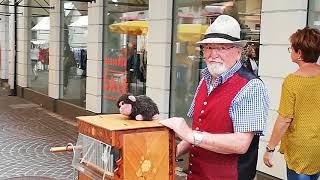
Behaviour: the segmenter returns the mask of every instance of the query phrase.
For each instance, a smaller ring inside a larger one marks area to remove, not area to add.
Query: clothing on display
[[[141,61],[140,62],[140,71],[141,71],[143,76],[143,80],[140,81],[145,82],[146,82],[146,74],[147,68],[146,70],[147,66],[147,51],[144,50],[140,52]]]
[[[39,51],[39,58],[38,56],[39,61],[46,65],[49,65],[49,48],[40,48]]]
[[[39,49],[37,48],[32,48],[30,51],[30,59],[33,60],[38,60],[39,56]]]
[[[38,72],[48,70],[49,60],[49,52],[48,43],[47,43],[44,41],[31,41],[30,58],[32,65],[33,80],[39,79],[38,78]]]
[[[138,79],[139,80],[142,82],[146,82],[146,63],[147,65],[146,56],[146,51],[141,51],[141,53],[137,53],[135,49],[134,54],[130,56],[127,61],[128,82],[134,82]]]
[[[77,64],[77,66],[79,69],[86,70],[87,58],[87,50],[84,48],[73,48],[72,51],[73,51],[75,60]]]

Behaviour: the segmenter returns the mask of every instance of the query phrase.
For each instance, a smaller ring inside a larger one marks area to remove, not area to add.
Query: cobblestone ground
[[[75,122],[67,120],[61,117],[49,112],[38,106],[18,97],[9,97],[7,92],[2,89],[0,91],[0,180],[10,179],[16,177],[24,177],[25,180],[29,175],[33,180],[32,176],[39,176],[33,179],[40,179],[39,177],[47,177],[46,179],[52,178],[61,180],[68,179],[73,179],[73,168],[71,167],[72,157],[72,153],[53,153],[49,152],[49,149],[54,146],[65,146],[68,142],[75,143],[77,136]]]
[[[78,135],[75,121],[69,120],[51,112],[45,110],[37,105],[18,97],[8,96],[8,92],[0,88],[0,180],[48,180],[52,179],[61,180],[72,180],[74,175],[73,169],[71,165],[73,153],[53,153],[49,152],[49,148],[56,146],[64,146],[68,143],[75,143]],[[185,179],[186,175],[182,170],[186,163],[180,162],[177,164],[176,175],[177,173],[176,179],[179,180]]]

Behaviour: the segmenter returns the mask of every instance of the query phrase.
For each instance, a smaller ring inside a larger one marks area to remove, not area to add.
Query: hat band
[[[237,38],[236,38],[232,36],[226,34],[220,33],[209,33],[211,34],[206,34],[204,37],[204,39],[213,38],[221,38],[226,39],[232,41],[238,41],[241,39]]]

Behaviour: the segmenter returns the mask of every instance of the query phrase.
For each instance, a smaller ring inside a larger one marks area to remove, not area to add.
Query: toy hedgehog
[[[159,111],[157,106],[153,100],[149,97],[144,95],[134,96],[130,94],[122,94],[124,95],[120,96],[117,102],[117,105],[119,109],[121,114],[131,117],[129,119],[142,120],[146,121],[158,119],[159,117]]]

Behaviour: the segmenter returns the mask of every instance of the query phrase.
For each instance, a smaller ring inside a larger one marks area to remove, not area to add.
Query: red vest
[[[233,133],[233,126],[232,121],[229,115],[229,111],[231,103],[234,98],[244,85],[245,86],[249,80],[241,76],[237,73],[236,73],[224,83],[220,85],[208,95],[205,81],[202,81],[202,83],[195,99],[195,104],[192,125],[192,129],[217,134]],[[192,147],[190,150],[189,165],[189,170],[188,180],[194,179],[199,180],[204,180],[208,179],[213,180],[236,180],[238,177],[237,167],[238,167],[238,154],[220,154],[197,147]]]

